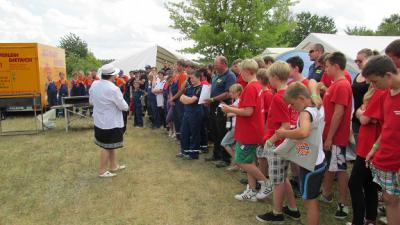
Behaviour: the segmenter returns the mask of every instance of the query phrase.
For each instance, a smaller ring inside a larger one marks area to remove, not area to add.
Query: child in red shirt
[[[268,113],[272,100],[273,96],[272,92],[268,87],[269,85],[268,70],[263,68],[258,70],[257,75],[257,80],[259,81],[263,88],[262,97],[264,101],[264,110],[263,108],[265,119],[264,126],[263,143],[266,143],[265,142],[264,138],[267,126],[267,121]],[[268,178],[268,170],[267,157],[264,151],[264,145],[262,144],[257,147],[258,166],[262,173]]]
[[[296,206],[293,190],[288,178],[288,168],[289,162],[274,153],[274,149],[284,141],[276,136],[275,131],[281,128],[286,129],[290,129],[290,112],[288,104],[284,100],[283,96],[287,87],[287,81],[289,76],[290,68],[286,62],[279,61],[274,63],[269,67],[268,72],[270,84],[277,90],[276,94],[273,96],[270,108],[268,113],[266,133],[264,137],[266,141],[264,150],[268,161],[268,169],[269,179],[273,186],[273,211],[257,216],[257,220],[264,222],[280,222],[284,221],[283,213],[289,215],[293,218],[298,219],[300,218],[300,214]],[[283,202],[286,196],[288,207],[283,207]]]
[[[388,56],[375,56],[370,58],[364,67],[362,73],[371,84],[374,87],[385,91],[381,106],[383,123],[380,137],[375,142],[371,150],[366,157],[367,164],[372,159],[370,166],[374,182],[381,186],[383,193],[383,197],[386,207],[387,221],[389,225],[395,225],[400,224],[400,144],[400,75],[393,61]],[[396,54],[400,58],[400,39],[389,44],[385,51],[387,55]]]
[[[327,56],[325,63],[325,70],[329,76],[333,77],[334,81],[330,87],[326,91],[323,99],[323,103],[325,114],[325,125],[323,133],[324,148],[328,164],[328,169],[325,175],[322,196],[323,200],[330,203],[333,199],[332,187],[336,173],[338,179],[339,191],[338,207],[335,216],[336,218],[343,219],[348,215],[348,207],[346,207],[348,187],[348,180],[346,158],[346,146],[347,148],[350,132],[350,124],[352,109],[352,91],[350,83],[346,79],[344,75],[344,71],[346,64],[346,59],[343,53],[339,52],[333,52]]]
[[[242,201],[244,200],[251,201],[257,201],[256,195],[264,193],[269,186],[266,178],[263,173],[259,170],[255,164],[256,149],[257,145],[262,144],[264,119],[263,108],[263,99],[261,98],[262,90],[261,84],[256,80],[256,73],[258,69],[258,65],[256,61],[252,59],[246,59],[241,64],[241,69],[244,80],[248,82],[239,99],[239,104],[238,108],[229,106],[225,104],[221,105],[223,112],[236,114],[236,124],[234,136],[236,143],[234,148],[235,152],[235,161],[239,167],[247,172],[249,186],[242,194],[235,195],[235,199]],[[257,180],[262,185],[259,193],[256,192],[256,184]]]

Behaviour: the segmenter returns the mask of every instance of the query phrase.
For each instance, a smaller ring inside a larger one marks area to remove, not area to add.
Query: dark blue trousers
[[[191,112],[185,112],[183,116],[181,127],[181,152],[185,154],[191,153],[194,151],[198,153],[193,154],[198,156],[200,149],[201,134],[202,122],[202,115],[201,111],[195,111]]]

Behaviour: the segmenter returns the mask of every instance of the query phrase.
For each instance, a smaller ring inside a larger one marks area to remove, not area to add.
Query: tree
[[[171,27],[180,31],[183,36],[180,40],[194,40],[194,46],[180,50],[187,53],[198,53],[204,56],[200,61],[210,61],[217,55],[225,55],[231,63],[235,58],[242,58],[251,57],[262,52],[268,46],[276,46],[283,32],[289,29],[290,23],[287,18],[290,18],[289,8],[292,4],[290,0],[189,0],[185,0],[177,3],[169,2],[165,5],[169,12],[173,23]]]
[[[82,71],[87,71],[94,68],[98,68],[102,65],[100,61],[96,59],[93,53],[89,52],[87,43],[80,38],[76,34],[71,33],[61,38],[59,46],[60,47],[65,49],[66,57],[66,65],[67,75],[70,76],[75,71],[84,70]]]
[[[396,36],[400,35],[400,14],[393,14],[388,18],[384,18],[382,22],[379,26],[377,31],[378,35],[389,36]]]
[[[303,40],[311,33],[326,33],[333,34],[337,32],[336,26],[333,18],[325,16],[320,16],[312,14],[309,12],[303,12],[296,15],[295,22],[296,24],[294,28],[285,33],[283,40],[290,46],[296,46]]]
[[[369,29],[364,26],[355,26],[353,27],[347,26],[345,30],[345,33],[349,35],[366,36],[373,36],[377,34],[373,31],[374,30]]]
[[[60,47],[64,49],[65,49],[66,55],[66,56],[70,56],[68,55],[73,54],[79,57],[86,57],[89,51],[88,52],[88,47],[86,42],[84,41],[78,36],[72,33],[70,33],[61,38],[59,46]]]

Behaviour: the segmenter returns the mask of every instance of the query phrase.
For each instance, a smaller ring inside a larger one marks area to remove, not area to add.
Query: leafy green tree
[[[400,14],[393,14],[388,18],[384,18],[382,22],[379,26],[377,32],[378,35],[389,36],[396,36],[400,35]]]
[[[61,38],[59,46],[60,47],[64,49],[65,49],[66,55],[66,56],[70,56],[68,55],[73,54],[80,57],[86,57],[89,51],[88,50],[88,46],[86,42],[84,41],[78,36],[72,33],[70,33]]]
[[[72,33],[71,33],[61,38],[60,42],[59,47],[65,49],[66,57],[66,70],[69,77],[75,71],[82,70],[86,72],[91,69],[100,67],[102,64],[92,53],[88,51],[88,47],[87,43],[78,36]]]
[[[302,12],[297,14],[295,18],[295,24],[294,28],[286,32],[283,40],[290,46],[296,46],[303,40],[311,33],[326,33],[333,34],[337,32],[336,26],[333,18],[325,16],[320,16],[313,14],[309,12]]]
[[[345,30],[345,33],[349,35],[366,36],[373,36],[377,34],[373,31],[374,30],[369,29],[364,26],[355,26],[353,27],[347,26]]]
[[[187,53],[198,53],[205,57],[200,60],[201,62],[210,61],[217,55],[221,54],[226,56],[230,62],[237,58],[242,58],[251,57],[260,53],[267,47],[272,47],[277,45],[283,32],[290,28],[290,17],[289,8],[292,4],[290,0],[185,0],[180,2],[168,2],[166,5],[173,23],[172,27],[180,31],[184,40],[194,40],[194,46],[180,50]]]

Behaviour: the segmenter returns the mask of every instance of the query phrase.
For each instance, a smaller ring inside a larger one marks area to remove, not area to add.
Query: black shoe
[[[348,213],[348,207],[341,203],[338,203],[338,205],[337,210],[335,214],[335,218],[340,219],[345,219],[347,217]]]
[[[300,220],[300,215],[301,217],[299,210],[294,211],[290,210],[288,206],[284,206],[283,209],[283,213],[287,216],[294,220]]]
[[[283,214],[277,214],[276,216],[273,212],[269,212],[262,215],[257,215],[256,218],[258,221],[263,222],[274,222],[274,224],[282,224],[284,222],[284,218]]]
[[[217,161],[219,160],[213,157],[209,157],[211,158],[206,158],[203,160],[208,161]]]
[[[196,160],[199,158],[197,157],[193,157],[189,155],[185,154],[184,154],[182,158],[182,159],[187,160]]]
[[[217,163],[216,166],[218,168],[223,168],[229,166],[229,163],[224,161],[221,161]]]
[[[240,183],[246,185],[248,184],[248,179],[244,178],[242,179],[240,179]]]

